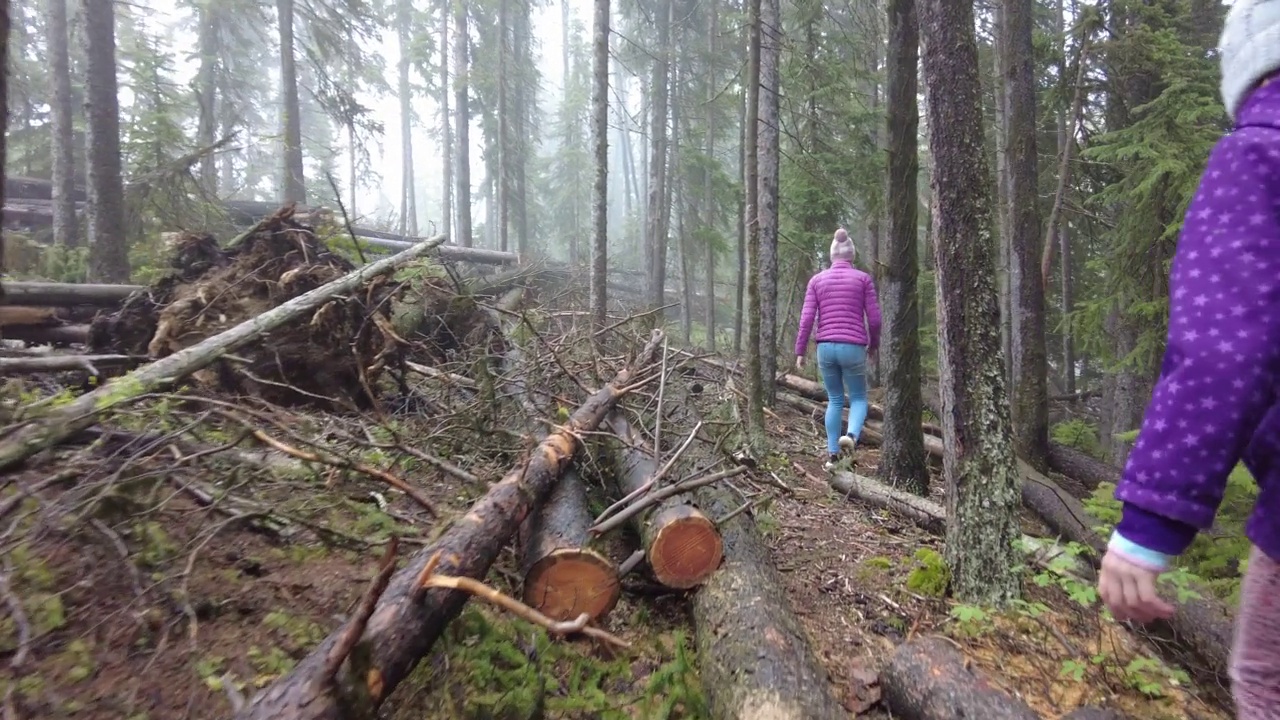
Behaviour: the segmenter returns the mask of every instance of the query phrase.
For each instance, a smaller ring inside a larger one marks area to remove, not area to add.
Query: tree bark
[[[705,246],[706,291],[707,299],[705,319],[708,352],[717,352],[716,303],[716,246],[709,240],[716,225],[716,208],[712,170],[715,159],[715,147],[716,129],[714,105],[718,89],[716,82],[717,75],[715,63],[719,30],[718,5],[713,2],[707,4],[708,22],[707,38],[708,46],[708,62],[706,70],[705,150],[707,162],[704,168],[703,187],[703,204],[704,222],[708,239]]]
[[[283,120],[283,178],[281,196],[283,202],[305,203],[307,199],[303,156],[300,103],[294,42],[294,0],[276,0],[281,60],[281,85]]]
[[[648,299],[650,308],[660,307],[664,302],[667,253],[668,228],[665,224],[667,199],[668,115],[670,61],[670,33],[672,21],[672,0],[663,0],[656,7],[656,20],[658,35],[657,49],[653,62],[653,78],[650,88],[651,106],[649,180],[647,207],[647,234],[646,251],[648,262]]]
[[[919,333],[920,315],[918,284],[918,122],[917,93],[919,30],[914,0],[888,0],[889,50],[887,55],[888,177],[889,232],[885,250],[889,260],[883,267],[883,283],[880,289],[885,322],[882,334],[888,351],[881,355],[885,398],[885,435],[879,475],[893,487],[923,495],[928,492],[928,473],[920,425],[923,409],[921,394],[921,353]]]
[[[11,4],[9,0],[0,0],[0,57],[9,58],[9,41],[11,26]],[[8,99],[8,88],[9,62],[0,67],[0,121],[4,122],[4,127],[8,127],[9,110]],[[6,271],[4,234],[0,231],[0,275]],[[0,158],[5,157],[6,145],[6,133],[0,131]],[[0,161],[0,180],[4,180],[5,172],[4,163]],[[0,299],[3,299],[4,291],[0,286]],[[3,192],[0,192],[0,203],[3,203]],[[4,183],[0,183],[0,188],[4,187]]]
[[[944,471],[948,492],[946,554],[952,573],[954,594],[960,602],[1002,606],[1020,595],[1014,541],[1018,533],[1019,479],[1016,469],[998,328],[972,322],[975,317],[997,317],[997,295],[993,284],[995,244],[991,231],[988,170],[983,150],[977,49],[974,38],[973,5],[965,0],[923,0],[920,9],[925,38],[924,71],[929,90],[928,122],[934,170],[931,186],[937,200],[935,257],[944,443]]]
[[[712,720],[745,720],[750,717],[774,720],[845,720],[849,715],[833,697],[828,676],[815,659],[804,630],[794,614],[766,546],[759,538],[751,514],[743,513],[720,525],[725,548],[725,564],[695,593],[693,611],[702,684],[706,692]],[[698,504],[715,517],[723,517],[735,509],[735,502],[723,488],[711,487],[699,491]]]
[[[441,558],[436,570],[441,574],[482,578],[535,504],[547,496],[578,450],[578,433],[593,430],[621,397],[621,389],[654,360],[663,337],[658,330],[630,367],[618,373],[611,382],[581,405],[561,428],[547,436],[527,457],[474,504],[469,512],[453,523],[436,542],[423,549],[395,576],[380,599],[361,638],[362,657],[349,659],[336,678],[324,678],[324,669],[343,630],[333,633],[289,673],[258,694],[235,716],[240,720],[343,720],[353,705],[369,714],[380,705],[438,639],[446,624],[459,614],[468,596],[461,592],[437,589],[422,593],[417,580],[433,555]]]
[[[409,261],[425,255],[445,239],[442,235],[401,253],[360,268],[339,279],[287,301],[258,316],[182,350],[140,368],[45,414],[13,432],[0,442],[0,472],[14,468],[39,451],[57,444],[78,432],[95,424],[102,413],[141,395],[175,383],[231,352],[308,312],[315,310],[336,296],[363,287],[370,279],[395,271]]]
[[[1013,301],[1011,345],[1013,377],[1011,405],[1015,449],[1018,455],[1040,470],[1047,469],[1048,439],[1048,402],[1044,288],[1038,263],[1041,245],[1036,147],[1036,84],[1033,43],[1034,7],[1032,0],[1002,0],[1004,11],[1001,50],[1005,58],[1003,65],[1008,111],[1003,139],[1009,172],[1011,253],[1010,273]]]
[[[593,41],[592,134],[595,158],[595,172],[593,186],[592,228],[593,238],[590,280],[590,303],[594,327],[598,332],[607,325],[608,245],[608,97],[610,0],[594,0]]]
[[[762,0],[747,0],[748,58],[746,85],[747,101],[743,157],[744,163],[746,246],[747,340],[746,347],[748,376],[748,432],[752,439],[764,436],[765,381],[763,377],[764,365],[761,359],[763,290],[761,286],[761,239],[759,183],[759,129],[762,50]]]
[[[759,27],[758,151],[758,238],[760,317],[759,344],[761,383],[765,405],[772,405],[775,394],[775,385],[772,381],[778,372],[778,357],[778,270],[780,130],[781,51],[784,31],[781,17],[780,0],[762,0]]]
[[[742,350],[743,328],[745,313],[745,304],[749,250],[748,246],[747,199],[752,191],[748,187],[748,119],[752,118],[749,108],[753,98],[751,90],[748,86],[742,94],[743,100],[741,106],[739,128],[739,181],[744,189],[737,206],[736,250],[737,270],[735,289],[735,304],[733,346],[733,353],[740,357]],[[749,151],[754,157],[754,148]],[[753,118],[750,125],[754,125]]]
[[[529,516],[521,544],[523,551],[523,601],[556,621],[570,621],[585,613],[594,621],[607,615],[617,603],[621,593],[617,567],[609,558],[588,546],[591,538],[588,532],[592,519],[589,513],[586,489],[575,470],[569,467],[555,484],[545,502]]]
[[[47,11],[48,54],[53,88],[50,117],[52,141],[52,213],[54,244],[66,247],[77,247],[80,243],[78,220],[76,213],[74,112],[70,60],[67,0],[46,0]]]
[[[925,636],[899,645],[881,675],[883,700],[894,716],[903,720],[951,720],[955,718],[981,718],[985,720],[1040,720],[1040,716],[1024,703],[990,684],[988,680],[970,669],[967,660],[944,639]]]
[[[469,60],[468,56],[469,36],[467,11],[468,3],[457,2],[453,4],[455,35],[453,44],[454,52],[454,87],[456,114],[456,140],[455,151],[456,173],[456,219],[457,243],[464,247],[471,247],[473,243],[470,158]]]
[[[0,306],[11,305],[65,307],[80,305],[111,307],[119,305],[132,293],[144,290],[146,286],[134,285],[29,282],[5,282],[0,297]]]
[[[415,164],[413,154],[413,120],[412,87],[410,81],[410,47],[413,8],[410,0],[396,0],[396,17],[399,51],[397,91],[400,119],[402,173],[399,230],[401,235],[416,234],[416,185],[414,175]],[[449,147],[447,97],[447,73],[444,73],[440,96],[445,102],[442,112],[445,135],[443,142],[445,205],[444,234],[449,235],[448,204],[449,170],[448,165]],[[442,66],[446,66],[445,59],[447,51],[447,13],[442,12],[440,34]]]
[[[696,587],[704,582],[720,567],[723,556],[723,542],[716,524],[685,498],[676,496],[631,517],[631,524],[641,539],[642,548],[656,579],[668,588],[686,589]],[[618,497],[642,497],[646,484],[654,478],[659,470],[653,451],[646,446],[640,435],[619,412],[614,412],[604,420],[606,429],[617,438],[615,445],[615,474]]]
[[[109,0],[83,0],[84,35],[86,59],[86,117],[88,128],[89,243],[89,280],[101,282],[128,282],[131,271],[127,248],[117,88],[114,4]]]

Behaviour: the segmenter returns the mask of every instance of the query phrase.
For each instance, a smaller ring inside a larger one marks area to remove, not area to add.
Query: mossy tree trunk
[[[924,72],[929,91],[928,122],[934,169],[931,185],[937,201],[935,256],[938,322],[941,339],[940,376],[944,441],[944,469],[948,490],[946,557],[952,573],[952,592],[962,602],[1000,606],[1019,596],[1016,515],[1020,504],[1019,481],[1013,448],[1000,331],[989,319],[998,317],[998,299],[994,283],[996,243],[991,230],[990,176],[983,148],[978,59],[972,3],[965,0],[921,0],[920,13],[924,37]]]

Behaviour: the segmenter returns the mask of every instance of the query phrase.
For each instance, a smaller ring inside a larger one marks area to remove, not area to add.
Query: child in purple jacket
[[[878,346],[881,324],[881,315],[872,278],[866,273],[853,267],[854,246],[845,229],[841,228],[835,234],[830,250],[831,267],[814,275],[808,283],[795,346],[796,366],[802,368],[810,334],[817,318],[817,361],[828,397],[828,404],[825,416],[828,456],[825,466],[829,471],[838,460],[841,448],[853,451],[869,409],[866,396],[866,365],[868,353]],[[842,432],[842,417],[847,390],[849,403],[848,432]]]
[[[1230,672],[1239,719],[1280,718],[1280,398],[1277,393],[1280,376],[1280,80],[1280,0],[1236,0],[1229,12],[1220,43],[1223,99],[1236,127],[1216,145],[1188,210],[1171,272],[1168,339],[1161,374],[1115,495],[1123,504],[1123,516],[1109,542],[1099,579],[1099,594],[1117,619],[1144,622],[1171,615],[1174,609],[1158,595],[1155,582],[1200,531],[1210,526],[1221,502],[1229,473],[1241,460],[1257,480],[1260,495],[1245,532],[1254,545],[1243,582]]]

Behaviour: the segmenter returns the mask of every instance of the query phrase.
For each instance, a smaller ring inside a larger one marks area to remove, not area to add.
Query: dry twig
[[[331,681],[360,638],[381,596],[385,590],[395,569],[395,561],[398,548],[398,537],[392,536],[381,561],[378,573],[371,582],[339,639],[333,646],[326,658],[322,676],[325,682]]]
[[[710,475],[690,479],[655,491],[643,497],[604,522],[595,525],[588,531],[596,537],[620,526],[633,516],[651,506],[659,503],[668,498],[736,476],[746,471],[748,467],[740,465],[733,468]]]

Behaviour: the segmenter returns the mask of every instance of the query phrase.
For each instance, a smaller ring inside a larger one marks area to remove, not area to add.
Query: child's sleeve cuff
[[[1129,562],[1154,572],[1164,572],[1170,568],[1172,556],[1139,545],[1129,540],[1118,532],[1113,532],[1108,544],[1108,551],[1119,555]]]

